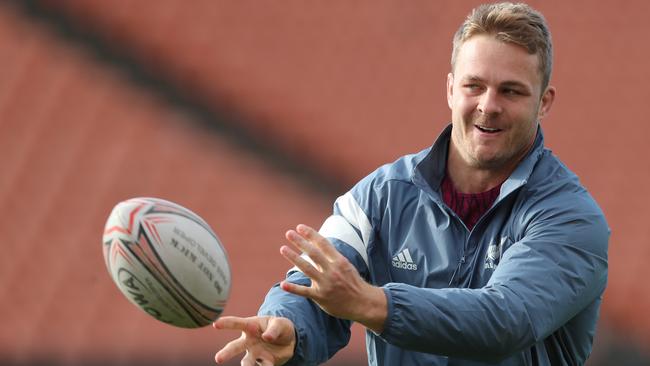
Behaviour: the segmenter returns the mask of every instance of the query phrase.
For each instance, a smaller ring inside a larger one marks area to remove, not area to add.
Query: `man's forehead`
[[[502,83],[517,83],[530,85],[541,84],[542,75],[539,67],[540,63],[538,55],[529,53],[524,47],[511,43],[501,41],[490,35],[478,35],[468,39],[461,45],[453,72],[457,78],[487,81],[498,81]]]

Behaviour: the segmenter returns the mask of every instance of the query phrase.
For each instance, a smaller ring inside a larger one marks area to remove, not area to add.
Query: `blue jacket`
[[[543,135],[539,128],[534,147],[505,182],[495,203],[470,232],[456,214],[443,203],[439,189],[445,170],[451,127],[448,126],[430,149],[404,157],[373,172],[335,202],[333,215],[326,220],[320,231],[352,262],[367,281],[384,289],[388,302],[388,316],[382,333],[365,332],[370,365],[583,365],[590,354],[600,306],[607,279],[607,252],[609,229],[601,210],[573,173],[543,146]],[[329,316],[309,300],[287,293],[275,286],[268,294],[258,314],[284,316],[294,321],[298,338],[294,357],[288,364],[312,365],[324,362],[349,341],[351,322]],[[294,268],[288,274],[289,281],[309,285],[309,279]]]

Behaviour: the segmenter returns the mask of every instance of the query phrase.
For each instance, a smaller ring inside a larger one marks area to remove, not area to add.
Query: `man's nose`
[[[481,114],[490,115],[498,114],[502,112],[502,108],[500,103],[498,94],[496,90],[490,89],[488,88],[481,96],[478,104],[477,109]]]

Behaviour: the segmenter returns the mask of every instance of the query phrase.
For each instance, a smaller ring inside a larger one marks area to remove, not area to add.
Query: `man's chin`
[[[504,162],[503,158],[497,155],[491,154],[490,155],[486,154],[480,154],[482,155],[475,156],[473,160],[473,167],[480,169],[497,169],[503,166]]]

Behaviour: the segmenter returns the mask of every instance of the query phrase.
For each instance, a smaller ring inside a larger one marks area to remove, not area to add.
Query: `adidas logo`
[[[410,270],[413,271],[417,270],[417,266],[412,259],[408,247],[402,251],[392,258],[392,266],[397,268]]]

